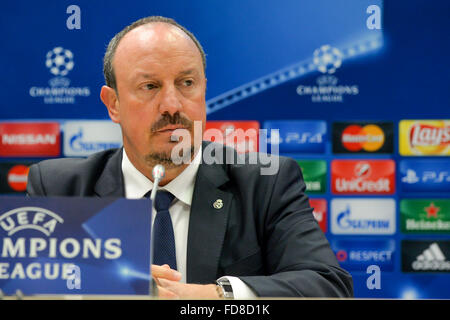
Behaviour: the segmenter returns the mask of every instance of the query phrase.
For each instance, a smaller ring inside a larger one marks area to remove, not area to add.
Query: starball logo
[[[49,86],[32,86],[29,90],[29,95],[33,98],[42,98],[45,104],[74,104],[77,97],[89,97],[91,93],[89,87],[83,86],[70,86],[71,80],[66,77],[75,67],[74,55],[71,50],[59,46],[49,50],[45,56],[45,65],[50,73],[54,77],[49,80]]]
[[[316,84],[312,85],[302,84],[297,87],[296,91],[299,96],[310,96],[312,102],[322,103],[325,102],[329,103],[344,102],[344,96],[354,96],[359,94],[359,86],[356,84],[338,84],[339,80],[334,74],[342,66],[343,56],[342,52],[339,49],[328,44],[325,44],[318,48],[313,53],[313,59],[311,67],[323,74],[316,79]]]

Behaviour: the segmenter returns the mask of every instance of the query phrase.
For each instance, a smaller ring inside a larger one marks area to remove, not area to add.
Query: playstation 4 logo
[[[402,190],[408,192],[446,192],[450,191],[450,163],[446,160],[442,160],[403,160],[400,164],[400,169]]]
[[[280,152],[314,153],[321,153],[325,152],[327,126],[325,121],[305,120],[272,120],[264,122],[264,128],[271,132],[268,142],[273,145],[279,145]]]
[[[419,182],[420,179],[418,177],[416,171],[409,169],[408,169],[406,173],[406,176],[402,177],[402,182],[410,184],[413,184]]]

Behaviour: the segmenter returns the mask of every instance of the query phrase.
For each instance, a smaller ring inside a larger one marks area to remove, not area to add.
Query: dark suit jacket
[[[321,297],[353,297],[353,285],[351,276],[339,266],[326,238],[314,218],[305,192],[305,185],[300,168],[294,160],[279,156],[279,172],[274,175],[260,175],[260,164],[201,164],[197,175],[190,214],[187,255],[187,283],[213,283],[222,275],[237,276],[253,289],[259,296],[280,297],[298,296]],[[123,175],[121,169],[122,149],[115,149],[94,154],[86,159],[57,159],[44,161],[30,167],[27,191],[30,196],[79,196],[124,197]],[[223,203],[222,209],[214,209],[213,204],[219,198]]]

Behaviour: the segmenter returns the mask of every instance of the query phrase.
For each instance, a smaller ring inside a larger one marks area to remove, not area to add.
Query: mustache
[[[167,112],[165,112],[160,119],[151,126],[151,132],[153,133],[157,131],[162,128],[166,127],[168,125],[176,125],[178,124],[189,130],[193,127],[193,123],[191,120],[177,112],[175,114],[171,115]]]

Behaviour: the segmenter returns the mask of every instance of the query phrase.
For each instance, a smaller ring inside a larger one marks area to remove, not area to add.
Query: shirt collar
[[[190,206],[192,202],[192,197],[194,189],[195,180],[201,160],[202,148],[201,146],[193,161],[184,169],[180,175],[164,186],[159,187],[162,189],[169,191],[178,199]],[[125,149],[123,149],[122,165],[122,169],[124,180],[125,196],[128,198],[142,198],[147,192],[153,188],[153,182],[133,166],[126,153]]]

